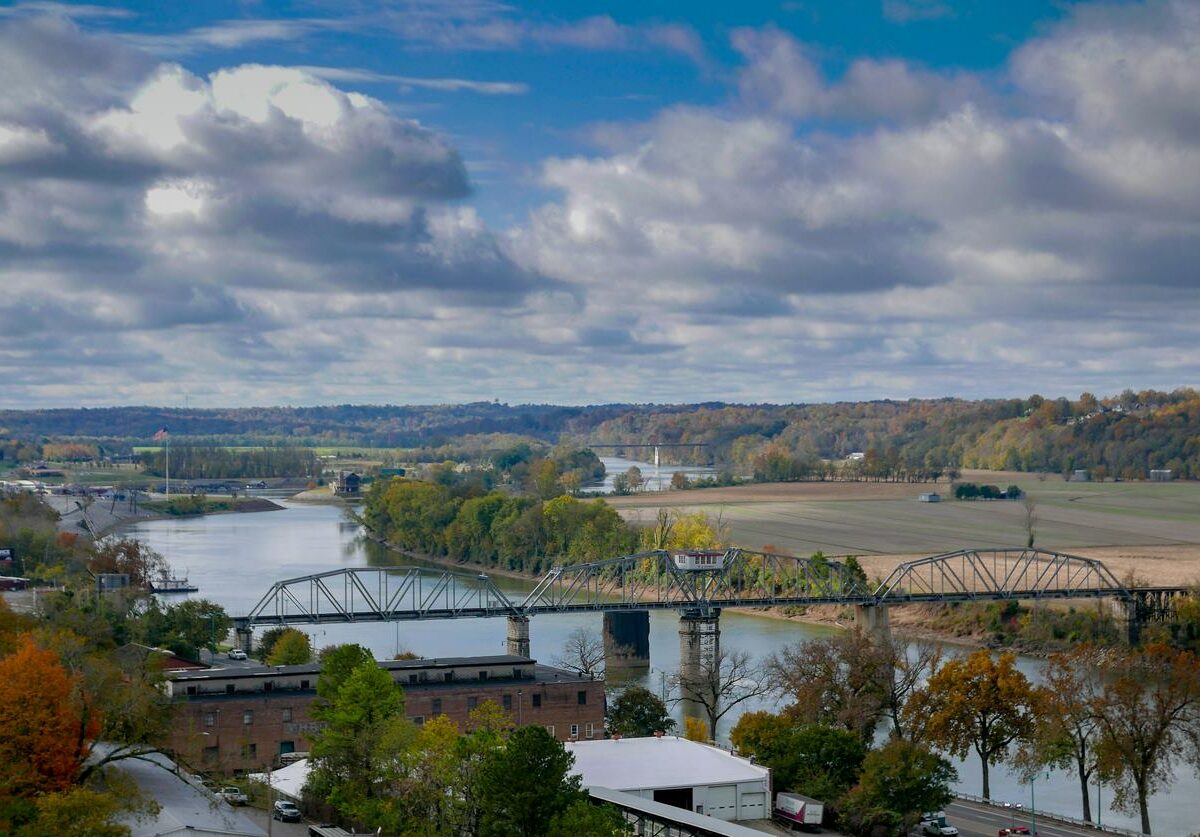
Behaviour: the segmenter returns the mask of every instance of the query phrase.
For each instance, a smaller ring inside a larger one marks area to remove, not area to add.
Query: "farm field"
[[[858,554],[873,571],[889,568],[899,560],[968,547],[1009,547],[1025,545],[1024,506],[1020,501],[918,502],[916,496],[934,486],[860,483],[793,483],[673,492],[608,500],[628,519],[650,522],[659,507],[704,512],[728,524],[733,543],[756,550],[766,545],[802,556],[819,550],[828,555]],[[966,472],[962,480],[1020,486],[1036,502],[1036,546],[1103,558],[1118,572],[1133,570],[1157,580],[1167,573],[1180,582],[1200,581],[1200,483],[1078,483],[1020,473]],[[950,490],[944,482],[935,488],[945,495]]]

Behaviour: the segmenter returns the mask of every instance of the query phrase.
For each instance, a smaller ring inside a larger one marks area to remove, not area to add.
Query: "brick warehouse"
[[[309,751],[309,733],[318,726],[309,715],[321,666],[313,665],[237,668],[173,672],[167,677],[166,690],[180,708],[168,746],[193,767],[222,771],[258,769],[277,763],[282,754]],[[569,671],[539,664],[529,657],[493,656],[387,661],[379,663],[405,691],[405,714],[416,723],[443,714],[463,728],[471,710],[489,699],[507,711],[518,725],[541,724],[562,741],[602,738],[605,707],[604,682]]]

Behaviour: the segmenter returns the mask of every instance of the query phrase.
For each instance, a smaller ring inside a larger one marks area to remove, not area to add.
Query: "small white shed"
[[[716,747],[672,736],[568,742],[565,747],[576,756],[574,770],[581,774],[584,787],[597,786],[622,791],[647,799],[728,821],[763,819],[770,817],[770,772],[768,768]]]

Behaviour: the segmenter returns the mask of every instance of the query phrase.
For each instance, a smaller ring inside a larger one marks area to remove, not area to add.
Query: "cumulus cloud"
[[[345,320],[324,308],[330,296],[377,297],[394,316],[437,318],[449,324],[475,309],[500,311],[525,307],[529,296],[559,284],[519,266],[464,201],[472,192],[462,158],[445,139],[414,121],[398,118],[377,100],[339,87],[301,68],[239,65],[199,76],[174,63],[157,63],[113,40],[83,35],[62,18],[15,19],[0,27],[0,82],[15,94],[0,101],[0,275],[9,298],[0,307],[0,372],[10,383],[5,399],[21,398],[19,384],[37,378],[44,393],[71,373],[55,364],[74,348],[105,346],[105,357],[141,356],[124,374],[148,365],[201,374],[202,360],[251,378],[272,363],[281,365],[273,374],[302,378],[321,368],[352,363],[366,340],[347,338]],[[185,346],[187,355],[167,360]]]
[[[737,30],[732,41],[744,58],[737,100],[725,108],[665,110],[648,124],[632,126],[622,147],[611,124],[603,132],[611,146],[603,156],[552,159],[542,167],[543,184],[562,196],[537,210],[526,227],[513,233],[514,246],[529,265],[587,286],[590,311],[630,310],[686,351],[685,369],[703,370],[743,397],[768,380],[777,399],[1027,390],[1031,386],[1114,389],[1131,379],[1178,385],[1200,375],[1186,326],[1200,299],[1194,266],[1200,257],[1200,164],[1195,127],[1200,116],[1200,15],[1192,3],[1161,3],[1145,7],[1087,8],[1015,52],[1005,78],[989,92],[986,79],[935,74],[896,60],[854,60],[840,78],[826,77],[808,47],[777,30]]]

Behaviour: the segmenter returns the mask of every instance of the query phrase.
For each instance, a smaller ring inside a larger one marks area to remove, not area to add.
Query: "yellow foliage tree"
[[[641,544],[644,549],[716,549],[723,548],[725,539],[722,527],[703,512],[686,513],[676,510],[659,509],[654,525],[643,530],[641,537]]]
[[[692,741],[705,742],[709,741],[709,731],[707,722],[701,718],[693,717],[686,717],[684,728],[685,738]]]

